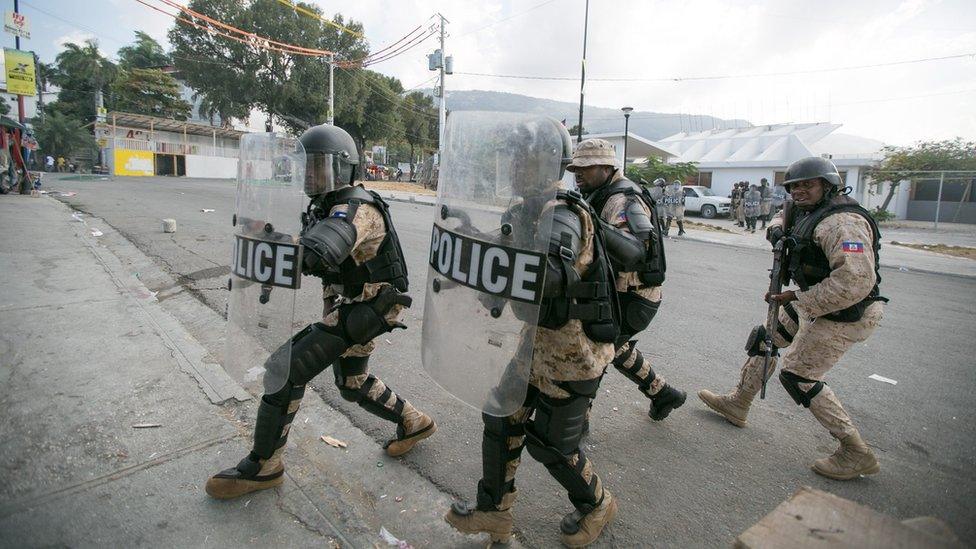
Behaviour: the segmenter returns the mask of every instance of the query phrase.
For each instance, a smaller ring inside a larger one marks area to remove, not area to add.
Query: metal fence
[[[869,174],[869,189],[870,193],[869,206],[873,209],[883,204],[888,193],[893,195],[886,209],[900,219],[932,222],[937,229],[939,223],[961,223],[976,224],[976,171],[947,170],[939,171],[927,171],[901,172],[888,174],[876,171]],[[895,191],[891,193],[891,188],[894,183]]]

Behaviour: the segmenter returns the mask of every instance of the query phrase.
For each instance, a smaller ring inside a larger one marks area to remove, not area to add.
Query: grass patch
[[[702,223],[688,220],[686,217],[684,221],[685,226],[699,230],[707,231],[712,232],[718,232],[732,234],[736,234],[736,233],[725,228],[716,225],[712,225],[707,223]]]
[[[904,247],[959,257],[971,259],[976,259],[976,248],[961,246],[952,246],[941,244],[923,244],[903,243],[892,240],[891,244]]]

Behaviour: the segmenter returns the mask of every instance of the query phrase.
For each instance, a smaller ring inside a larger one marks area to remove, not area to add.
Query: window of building
[[[697,177],[693,178],[688,184],[693,184],[711,188],[712,182],[712,172],[708,171],[706,172],[698,172]]]

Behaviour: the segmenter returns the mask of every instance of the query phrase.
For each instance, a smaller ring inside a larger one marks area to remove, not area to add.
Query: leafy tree
[[[573,126],[568,129],[568,133],[573,136],[579,136],[580,128],[579,124],[574,124]],[[589,132],[587,132],[584,127],[583,131],[583,135],[587,135]]]
[[[415,149],[422,149],[432,147],[437,144],[437,110],[433,103],[432,97],[420,91],[416,91],[408,94],[403,98],[401,116],[404,127],[404,138],[409,147],[409,160],[411,167],[411,173],[413,173],[416,158]]]
[[[114,80],[117,72],[117,66],[100,54],[96,40],[89,40],[83,45],[69,43],[64,45],[64,49],[56,58],[56,71],[52,73],[51,80],[61,88],[56,102],[50,105],[49,110],[60,112],[76,119],[88,122],[95,118],[95,92],[100,89],[107,96],[110,85]]]
[[[135,31],[136,41],[133,45],[123,47],[118,50],[119,67],[123,69],[144,69],[165,67],[172,64],[172,60],[157,41],[143,31]]]
[[[329,65],[327,59],[269,51],[212,34],[197,28],[178,23],[169,32],[174,61],[186,83],[201,93],[207,112],[226,118],[249,112],[255,107],[280,118],[295,133],[328,118]],[[275,0],[256,0],[246,3],[239,0],[192,0],[190,8],[237,27],[277,41],[336,52],[339,59],[360,59],[368,53],[368,45],[363,38],[352,35],[295,11]],[[359,70],[336,69],[335,118],[360,118],[365,100]],[[337,15],[332,20],[348,28],[361,31],[362,25]],[[319,7],[300,3],[304,9],[321,14]]]
[[[186,120],[190,113],[191,105],[181,98],[178,82],[171,76],[158,69],[147,69],[134,68],[120,71],[116,80],[112,86],[113,98],[112,105],[115,110],[182,120]]]
[[[868,176],[879,183],[890,182],[888,192],[882,205],[876,211],[886,211],[900,183],[904,181],[914,182],[923,179],[931,179],[932,175],[920,172],[946,170],[976,170],[976,141],[965,141],[958,137],[952,140],[920,142],[908,147],[888,146],[882,149],[885,157],[878,167],[868,172]]]
[[[39,116],[43,116],[45,107],[44,102],[44,95],[47,91],[48,87],[52,82],[52,79],[56,73],[56,69],[54,65],[41,62],[35,53],[34,57],[35,61],[35,77],[37,92],[38,112]]]
[[[403,125],[399,108],[401,102],[399,95],[403,90],[399,80],[371,71],[361,71],[361,102],[345,112],[337,112],[335,123],[347,131],[356,141],[361,151],[361,162],[365,162],[365,149],[367,141],[389,140],[396,141],[403,138]]]
[[[54,157],[62,156],[66,158],[75,152],[87,148],[95,148],[96,144],[92,135],[79,120],[57,111],[53,111],[46,114],[35,126],[35,135],[41,151]]]
[[[658,178],[663,178],[668,182],[676,180],[684,181],[689,177],[698,174],[697,164],[693,162],[668,163],[654,156],[648,156],[646,164],[641,165],[637,164],[631,164],[626,167],[626,174],[628,178],[638,182],[642,179],[651,182]]]

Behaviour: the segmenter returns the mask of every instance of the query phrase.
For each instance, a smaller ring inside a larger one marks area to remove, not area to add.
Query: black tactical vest
[[[661,225],[656,206],[656,202],[651,196],[647,189],[625,178],[623,178],[605,185],[586,195],[587,201],[598,214],[602,214],[604,208],[608,200],[616,194],[625,194],[628,198],[642,201],[651,210],[649,215],[654,229],[654,234],[646,244],[647,250],[644,263],[639,266],[636,271],[641,282],[649,286],[659,286],[665,281],[666,263],[663,235],[659,229]],[[604,220],[613,224],[615,220]]]
[[[858,214],[868,222],[873,235],[871,244],[875,262],[875,286],[864,300],[845,309],[824,315],[826,319],[841,322],[854,322],[860,320],[865,309],[875,301],[889,301],[880,295],[879,285],[881,281],[879,255],[880,247],[880,229],[870,213],[849,197],[840,195],[835,197],[815,210],[805,214],[797,211],[798,217],[793,220],[789,233],[794,242],[790,247],[787,268],[791,279],[804,291],[826,279],[831,273],[830,263],[825,253],[813,240],[813,234],[819,223],[831,215],[848,212]]]
[[[342,285],[342,296],[349,298],[357,297],[362,293],[364,284],[386,282],[401,292],[408,292],[408,273],[400,243],[389,213],[389,206],[378,194],[359,185],[344,187],[328,193],[311,204],[305,218],[306,229],[317,220],[327,216],[334,206],[348,204],[347,219],[351,223],[360,205],[369,204],[377,207],[383,217],[386,234],[379,247],[375,257],[358,265],[350,255],[339,267],[339,272],[321,275],[324,284]]]
[[[571,204],[590,214],[595,232],[593,242],[593,260],[582,275],[574,267],[577,252],[572,248],[573,235],[565,232],[560,235],[558,243],[550,241],[549,260],[561,262],[566,283],[559,297],[544,297],[541,303],[538,325],[553,330],[561,328],[571,319],[579,319],[587,337],[596,342],[614,342],[619,335],[620,313],[615,288],[615,279],[605,248],[604,239],[598,216],[591,206],[577,192],[559,192],[556,199],[561,202],[555,207],[569,209]]]

